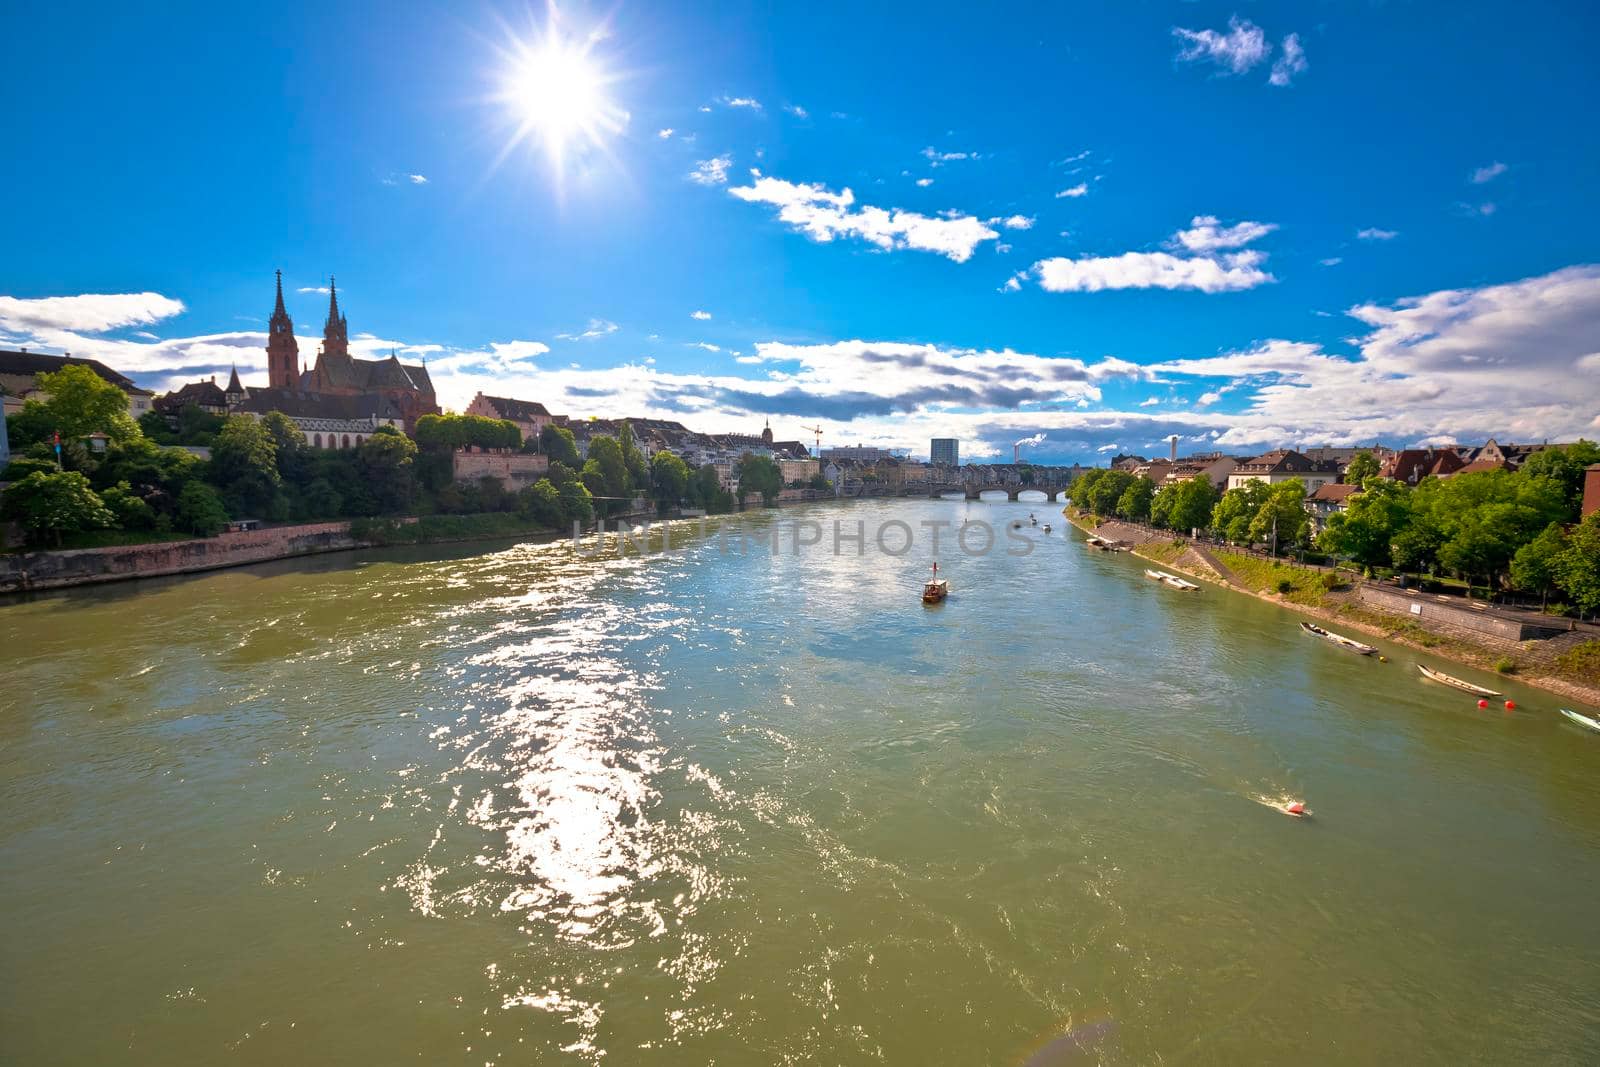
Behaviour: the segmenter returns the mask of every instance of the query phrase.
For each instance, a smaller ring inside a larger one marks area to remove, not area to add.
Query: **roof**
[[[0,350],[0,374],[31,377],[39,373],[54,373],[69,365],[84,366],[106,381],[131,394],[154,396],[153,391],[137,386],[132,380],[106,366],[98,360],[67,355],[59,356],[22,350]]]
[[[1496,470],[1511,470],[1511,465],[1508,461],[1488,459],[1478,459],[1466,464],[1452,473],[1458,474],[1473,473]]]
[[[542,403],[511,398],[489,396],[480,393],[482,400],[493,408],[502,419],[517,421],[532,421],[536,418],[550,418],[550,413]]]
[[[380,395],[371,393],[353,396],[312,393],[279,388],[251,388],[238,408],[242,413],[257,414],[279,411],[293,418],[316,418],[345,420],[364,419],[400,419],[404,416],[393,403]]]
[[[1278,449],[1241,462],[1232,473],[1240,475],[1269,474],[1334,473],[1337,469],[1337,463],[1314,460],[1292,449]]]
[[[309,381],[309,376],[319,367],[328,387],[339,388],[376,389],[389,388],[412,389],[431,395],[435,392],[425,365],[402,364],[394,354],[383,360],[368,360],[324,352],[320,354],[312,370],[301,376],[303,381]]]
[[[1332,502],[1342,502],[1352,495],[1361,491],[1361,486],[1353,484],[1331,482],[1322,484],[1308,499],[1313,501]]]
[[[221,408],[227,406],[226,398],[222,389],[215,384],[214,380],[206,380],[186,384],[176,390],[157,398],[154,404],[161,409],[180,409],[190,405]]]

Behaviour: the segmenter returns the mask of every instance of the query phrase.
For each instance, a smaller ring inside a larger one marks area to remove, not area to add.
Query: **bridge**
[[[984,493],[1005,493],[1008,501],[1018,501],[1023,492],[1036,492],[1044,494],[1047,501],[1060,502],[1068,490],[1068,483],[1049,482],[1037,484],[976,484],[956,483],[941,485],[931,483],[925,487],[929,497],[943,497],[950,494],[961,493],[969,500],[979,500]]]

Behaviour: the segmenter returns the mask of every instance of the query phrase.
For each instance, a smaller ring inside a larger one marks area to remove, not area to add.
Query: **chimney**
[[[1014,444],[1013,448],[1014,452],[1013,463],[1016,464],[1020,463],[1020,444]]]
[[[1178,435],[1171,435],[1169,439],[1170,446],[1169,455],[1169,461],[1175,463],[1177,459],[1177,453]]]

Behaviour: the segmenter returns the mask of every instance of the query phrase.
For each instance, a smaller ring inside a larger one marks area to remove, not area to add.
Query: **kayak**
[[[1419,671],[1428,679],[1485,697],[1499,697],[1503,694],[1420,664],[1418,664]]]
[[[1572,721],[1596,731],[1600,731],[1600,720],[1582,714],[1572,710],[1563,708],[1560,713]]]

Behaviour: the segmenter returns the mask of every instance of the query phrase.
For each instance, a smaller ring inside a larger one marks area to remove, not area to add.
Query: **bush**
[[[1281,594],[1287,594],[1293,591],[1295,587],[1293,581],[1288,578],[1281,578],[1277,584],[1277,591]]]
[[[49,474],[58,469],[54,461],[24,457],[20,457],[11,461],[0,473],[0,482],[18,482],[35,472]]]
[[[1516,662],[1512,659],[1508,657],[1502,657],[1496,661],[1495,666],[1496,671],[1502,674],[1512,674],[1516,672],[1517,666]]]
[[[1588,640],[1556,658],[1556,665],[1564,673],[1591,684],[1600,684],[1600,640]]]
[[[227,523],[227,515],[220,497],[208,484],[198,481],[192,481],[185,485],[178,498],[175,524],[178,528],[203,537],[215,536]]]

